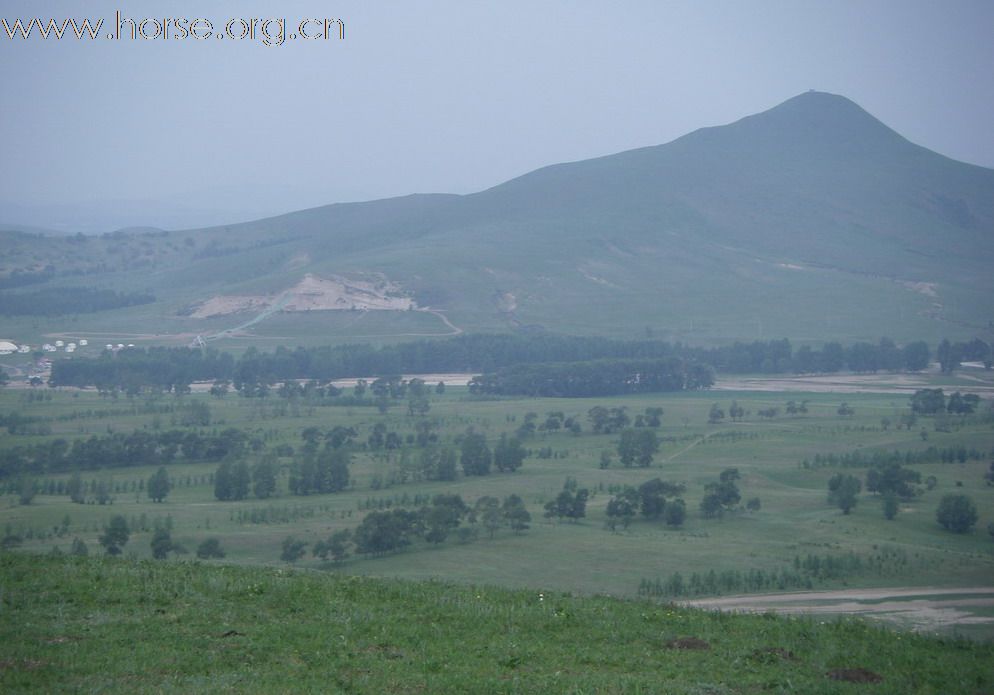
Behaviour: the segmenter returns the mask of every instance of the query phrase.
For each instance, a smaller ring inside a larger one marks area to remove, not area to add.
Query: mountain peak
[[[878,152],[911,145],[908,141],[851,100],[841,95],[811,90],[793,97],[766,111],[746,117],[724,128],[726,137],[742,138],[767,146],[786,145],[791,148],[800,147],[804,150],[830,148],[853,152]]]

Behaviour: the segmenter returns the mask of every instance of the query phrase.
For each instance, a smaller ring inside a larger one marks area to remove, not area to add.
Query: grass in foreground
[[[824,622],[768,616],[725,615],[658,604],[601,597],[579,598],[565,594],[386,580],[277,569],[93,558],[44,557],[9,552],[0,558],[0,692],[190,692],[661,693],[973,693],[994,692],[994,646],[893,632],[858,621]],[[872,683],[848,683],[828,676],[843,669]]]

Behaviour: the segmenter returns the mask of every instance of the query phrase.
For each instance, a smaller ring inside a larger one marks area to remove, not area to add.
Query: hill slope
[[[204,325],[189,318],[198,304],[218,295],[262,295],[275,300],[309,273],[317,277],[350,277],[357,282],[394,282],[420,306],[441,310],[457,327],[468,330],[538,326],[557,332],[635,334],[650,329],[657,335],[701,342],[786,335],[796,339],[874,339],[884,332],[900,339],[976,334],[987,329],[994,314],[994,170],[959,163],[911,143],[843,97],[811,91],[729,125],[699,130],[669,143],[585,161],[547,167],[470,196],[424,195],[322,207],[244,224],[182,232],[115,235],[98,239],[55,239],[5,233],[4,270],[54,265],[59,272],[91,272],[115,287],[150,289],[160,300],[155,310],[178,332],[208,333],[225,322]],[[275,312],[280,320],[254,323],[251,332],[296,337],[316,331],[344,337],[364,331],[340,313],[318,317]],[[377,316],[379,328],[449,334],[439,314],[391,312]],[[93,323],[118,330],[136,323],[136,313],[124,311]],[[242,324],[243,316],[227,322],[225,328]]]
[[[210,692],[509,693],[612,692],[721,693],[760,692],[848,693],[861,688],[840,678],[874,683],[873,693],[986,693],[994,684],[989,667],[994,651],[991,646],[891,632],[856,621],[821,624],[805,619],[722,615],[658,604],[540,592],[391,581],[267,568],[213,567],[199,564],[43,557],[8,553],[0,557],[3,614],[0,618],[0,687],[6,692]]]

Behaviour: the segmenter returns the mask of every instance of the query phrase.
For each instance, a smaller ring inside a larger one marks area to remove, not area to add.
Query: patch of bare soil
[[[307,273],[299,283],[282,293],[270,295],[218,295],[197,304],[189,308],[189,316],[196,318],[206,318],[246,312],[261,312],[271,308],[286,312],[320,311],[335,310],[347,311],[394,310],[407,310],[416,308],[415,302],[409,297],[402,295],[400,286],[381,276],[375,276],[370,279],[353,279],[340,276],[320,277]]]
[[[911,394],[918,389],[934,387],[928,373],[919,374],[857,374],[753,377],[719,376],[711,390],[725,391],[836,393],[858,393]],[[994,387],[989,384],[969,387],[969,392],[984,396],[994,395]],[[974,379],[981,383],[985,383],[980,379]]]
[[[690,601],[685,604],[701,608],[753,613],[774,612],[784,614],[851,615],[885,620],[923,631],[954,627],[958,625],[994,623],[994,617],[973,612],[971,608],[988,609],[994,605],[994,587],[954,588],[924,588],[862,589],[723,597]]]
[[[826,674],[828,678],[833,680],[857,683],[877,683],[883,681],[883,677],[865,668],[858,667],[850,669],[837,669],[830,671]]]

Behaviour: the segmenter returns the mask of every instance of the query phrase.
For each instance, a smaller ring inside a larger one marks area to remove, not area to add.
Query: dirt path
[[[456,326],[439,310],[433,309],[426,307],[420,311],[422,311],[433,314],[442,320],[445,325],[450,328],[452,332],[448,334],[438,334],[441,335],[458,335],[464,333],[463,329]]]
[[[681,602],[686,606],[735,612],[827,615],[855,615],[888,621],[922,631],[930,631],[968,625],[980,625],[994,630],[994,617],[991,613],[994,606],[994,587],[942,588],[918,587],[916,588],[859,589],[722,597]],[[970,609],[982,609],[979,613]]]
[[[704,442],[715,433],[712,432],[695,440],[685,447],[674,453],[664,459],[667,462],[671,461]]]

